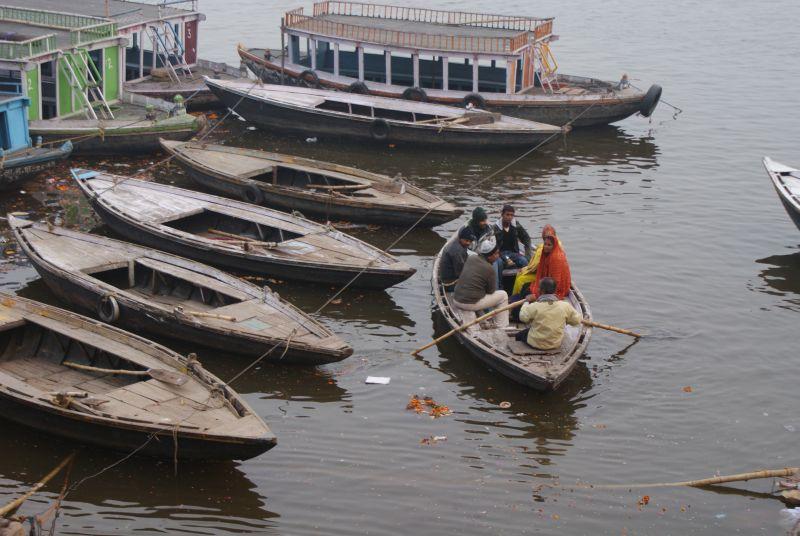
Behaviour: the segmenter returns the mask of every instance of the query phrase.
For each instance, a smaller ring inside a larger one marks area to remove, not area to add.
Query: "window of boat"
[[[330,73],[334,73],[334,49],[331,43],[327,41],[317,41],[317,53],[316,70]]]
[[[443,57],[419,55],[419,77],[420,87],[431,89],[442,89],[443,85]]]
[[[344,44],[339,44],[339,75],[352,78],[358,78],[358,60],[355,46]]]
[[[263,224],[259,224],[251,221],[209,209],[204,209],[203,211],[162,223],[166,226],[212,240],[217,241],[221,244],[241,245],[245,242],[259,241],[266,242],[281,242],[294,239],[304,235]]]
[[[498,62],[494,60],[479,59],[478,92],[505,92],[506,78],[506,72],[507,70],[505,62]]]
[[[243,301],[217,289],[212,289],[196,281],[192,281],[189,276],[170,272],[169,268],[160,270],[137,261],[130,265],[110,268],[92,272],[91,276],[117,288],[138,294],[161,304],[177,306],[189,301],[194,302],[198,309],[207,306],[211,308],[220,307]]]
[[[310,39],[306,38],[301,40],[301,45],[299,57],[295,58],[295,63],[308,67],[312,66],[311,65],[311,50],[312,48]]]
[[[451,90],[472,92],[472,65],[468,58],[450,57],[448,61],[448,89]]]
[[[411,53],[392,52],[391,60],[392,72],[392,84],[394,85],[411,87],[414,85],[413,74],[413,65]]]
[[[365,81],[371,81],[381,83],[386,83],[386,64],[384,52],[379,49],[374,49],[364,48],[364,77]]]

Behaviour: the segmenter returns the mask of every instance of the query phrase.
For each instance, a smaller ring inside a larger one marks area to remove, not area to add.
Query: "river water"
[[[278,434],[278,447],[255,460],[226,464],[180,463],[176,477],[171,463],[133,458],[82,484],[66,499],[57,528],[60,534],[394,534],[407,531],[422,534],[780,534],[789,528],[781,522],[782,503],[768,495],[772,483],[764,480],[717,489],[665,488],[609,490],[574,489],[570,484],[673,481],[797,464],[800,417],[791,402],[799,389],[797,330],[800,320],[800,235],[784,212],[760,163],[763,155],[800,166],[797,142],[800,114],[797,88],[800,4],[790,0],[759,2],[636,1],[574,2],[508,0],[493,11],[554,17],[560,40],[553,46],[562,71],[616,80],[626,71],[637,85],[662,84],[666,100],[684,109],[677,119],[663,102],[651,120],[635,116],[610,127],[578,131],[540,151],[476,189],[470,185],[516,157],[516,153],[444,153],[317,143],[248,130],[237,120],[221,126],[218,134],[240,144],[300,154],[404,177],[470,210],[480,204],[495,213],[509,201],[534,235],[544,223],[554,224],[569,256],[573,277],[588,298],[596,320],[650,333],[636,343],[621,335],[595,331],[587,356],[561,391],[546,395],[531,392],[488,370],[451,342],[412,358],[409,351],[432,338],[430,271],[433,257],[458,223],[409,234],[392,252],[419,270],[410,280],[385,292],[348,292],[319,316],[353,345],[356,354],[339,364],[313,369],[261,366],[233,384]],[[267,2],[206,0],[200,6],[209,18],[201,27],[201,56],[237,64],[234,45],[276,45],[281,12],[299,4],[285,0]],[[0,503],[20,493],[56,464],[72,445],[3,421],[0,431]],[[7,246],[0,287],[53,301],[25,260]],[[47,178],[64,178],[64,168],[3,199],[0,209],[29,210],[44,216],[43,191],[56,188]],[[310,312],[332,294],[327,288],[279,285],[277,291]],[[118,454],[85,447],[71,475],[74,482],[119,459]],[[454,414],[434,420],[405,410],[406,402],[416,392],[449,406]],[[248,363],[245,359],[199,352],[206,367],[227,379]],[[455,9],[487,10],[484,3],[410,0],[404,4]],[[358,229],[353,234],[386,247],[401,231]],[[27,515],[42,511],[58,487],[54,484],[20,510]],[[110,160],[78,162],[124,171],[142,166],[140,161]],[[366,375],[391,376],[390,385],[365,385]],[[157,171],[157,179],[186,182],[172,169]],[[446,440],[424,444],[431,436],[446,436]]]

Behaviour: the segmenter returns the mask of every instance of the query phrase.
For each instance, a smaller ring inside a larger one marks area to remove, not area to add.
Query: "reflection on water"
[[[785,302],[788,308],[795,310],[800,310],[800,250],[794,253],[782,255],[775,255],[754,261],[767,267],[761,270],[759,276],[765,285],[754,285],[753,290],[785,298]]]

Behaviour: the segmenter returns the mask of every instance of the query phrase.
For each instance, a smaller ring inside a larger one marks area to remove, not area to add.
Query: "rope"
[[[472,184],[473,188],[478,186],[497,176],[499,174],[508,169],[534,152],[557,136],[561,135],[561,131],[552,134],[536,145],[508,163],[496,170],[486,177]],[[359,278],[380,256],[380,254],[371,260],[349,281],[339,290],[319,307],[313,314],[318,314],[337,298]],[[404,238],[426,218],[433,210],[446,203],[446,200],[442,200],[433,205],[406,230],[387,247],[383,250],[387,252]],[[594,102],[587,107],[563,126],[571,126],[571,125],[595,106],[598,102]]]

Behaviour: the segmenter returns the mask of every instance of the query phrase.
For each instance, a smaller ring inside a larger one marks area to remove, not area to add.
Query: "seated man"
[[[499,250],[493,236],[478,244],[478,255],[472,255],[468,256],[456,285],[453,297],[454,306],[460,314],[464,324],[473,321],[476,316],[475,312],[489,308],[502,307],[508,304],[508,296],[505,291],[497,290],[497,281],[495,269],[493,265],[499,257]],[[494,325],[498,328],[508,327],[509,317],[508,311],[504,311],[494,316]],[[474,326],[467,331],[473,331],[478,329]]]
[[[527,265],[531,257],[531,239],[528,233],[519,222],[515,220],[515,209],[510,205],[505,205],[502,209],[501,214],[501,218],[493,224],[494,234],[500,250],[500,257],[504,266],[511,268],[522,268]]]
[[[474,233],[470,227],[466,226],[460,230],[457,239],[453,240],[444,248],[440,261],[440,279],[446,288],[452,287],[459,278],[468,256],[468,251],[475,239]]]
[[[522,332],[524,335],[527,331],[526,341],[530,346],[542,350],[557,350],[561,345],[564,334],[565,324],[573,326],[580,325],[582,317],[568,302],[559,300],[555,294],[556,290],[556,283],[554,279],[546,277],[540,280],[539,295],[538,299],[532,294],[527,297],[527,303],[523,305],[519,315],[520,321],[529,325],[528,329]]]
[[[472,230],[474,236],[472,245],[469,249],[475,251],[479,243],[481,242],[493,234],[493,230],[488,221],[488,216],[486,210],[481,207],[477,207],[473,210],[471,219],[467,222],[466,226]]]

